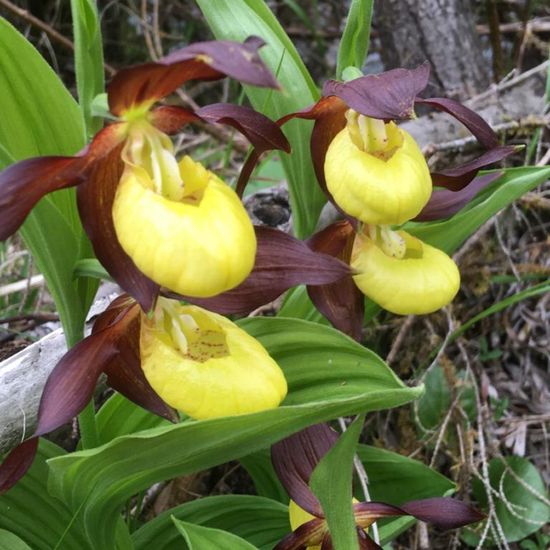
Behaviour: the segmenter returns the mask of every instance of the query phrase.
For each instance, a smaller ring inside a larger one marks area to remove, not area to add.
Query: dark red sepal
[[[306,550],[309,545],[308,545],[314,537],[322,540],[323,532],[326,528],[325,522],[323,519],[315,518],[301,525],[294,531],[283,538],[272,550]]]
[[[316,307],[331,323],[335,327],[358,341],[361,341],[364,315],[364,297],[353,281],[351,273],[338,282],[326,285],[308,286],[308,295]],[[314,235],[308,240],[308,244],[313,250],[333,256],[341,260],[345,263],[349,263],[355,235],[355,231],[349,222],[345,220],[331,225]]]
[[[400,120],[412,118],[414,114],[414,105],[416,96],[427,87],[430,71],[430,64],[426,62],[416,68],[411,70],[401,68],[374,75],[368,75],[346,82],[331,80],[327,81],[323,88],[323,96],[336,96],[343,100],[347,106],[364,115],[383,120]]]
[[[334,546],[332,542],[332,538],[331,537],[330,532],[327,532],[323,538],[323,539],[320,550],[334,550]]]
[[[475,177],[479,170],[489,165],[500,161],[517,151],[516,146],[501,146],[488,150],[479,157],[461,165],[450,169],[431,174],[433,185],[447,188],[452,191],[457,191],[463,188],[471,182]]]
[[[302,430],[280,441],[271,447],[272,462],[277,476],[287,491],[291,499],[302,509],[318,517],[324,517],[320,503],[309,487],[309,482],[312,472],[323,457],[332,447],[338,439],[338,434],[325,423],[321,423]]]
[[[458,212],[465,206],[483,189],[498,179],[504,172],[495,172],[476,177],[465,187],[458,191],[451,191],[446,189],[433,191],[429,201],[414,221],[430,221],[438,219],[448,218]]]
[[[77,202],[82,223],[91,241],[97,258],[121,287],[140,303],[141,307],[148,312],[153,306],[159,291],[159,286],[139,271],[131,259],[121,247],[117,238],[112,217],[112,208],[118,184],[124,168],[121,158],[121,152],[123,144],[110,151],[107,156],[94,163],[89,172],[86,181],[79,186],[77,192]]]
[[[244,83],[265,87],[278,88],[277,81],[258,55],[258,49],[266,43],[258,37],[250,37],[243,43],[228,41],[210,41],[196,43],[175,51],[158,61],[134,66],[119,71],[108,86],[109,107],[113,114],[119,116],[131,107],[154,102],[170,94],[187,81],[192,80],[212,80],[228,76]]]
[[[379,545],[368,535],[362,530],[361,531],[364,536],[359,535],[359,546],[360,550],[383,550],[383,548]]]
[[[140,352],[140,310],[138,304],[134,303],[125,315],[125,330],[119,336],[116,343],[118,354],[113,357],[104,370],[108,380],[108,385],[141,407],[176,424],[179,420],[177,412],[166,404],[153,389],[145,377],[141,367]],[[112,322],[116,323],[117,319]]]
[[[427,105],[446,112],[452,116],[466,127],[486,149],[491,149],[499,146],[499,140],[497,135],[485,120],[479,115],[464,105],[454,100],[446,98],[429,98],[427,99],[417,98],[416,103]]]
[[[6,457],[0,466],[0,495],[2,495],[14,486],[27,472],[31,466],[36,455],[38,444],[38,437],[32,437],[14,448]]]
[[[246,314],[258,307],[274,300],[285,291],[294,286],[301,284],[315,285],[331,283],[340,280],[349,273],[349,266],[330,256],[314,252],[303,242],[281,231],[266,227],[256,226],[257,251],[254,269],[246,280],[234,289],[214,297],[205,299],[185,297],[186,300],[210,310],[225,314]]]

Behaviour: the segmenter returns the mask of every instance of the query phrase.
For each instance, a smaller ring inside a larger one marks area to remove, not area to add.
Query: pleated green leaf
[[[203,498],[186,503],[166,511],[144,525],[132,535],[136,550],[149,550],[153,548],[161,550],[180,550],[182,546],[181,536],[176,529],[172,521],[173,517],[195,524],[231,532],[261,550],[271,550],[290,530],[287,506],[269,499],[256,496],[242,495],[222,495]]]
[[[204,550],[208,548],[219,550],[258,550],[257,548],[238,536],[223,530],[205,527],[190,523],[181,521],[174,517],[171,517],[177,529],[184,539],[189,550]]]
[[[260,340],[284,371],[289,385],[289,393],[282,406],[276,409],[253,414],[202,421],[188,421],[175,425],[158,427],[142,432],[120,437],[99,448],[79,452],[51,460],[50,487],[53,493],[66,501],[72,509],[81,511],[78,517],[79,525],[95,548],[106,548],[112,540],[118,512],[125,499],[156,482],[211,467],[265,448],[282,438],[309,425],[340,416],[398,406],[418,397],[423,389],[406,387],[378,356],[335,330],[299,320],[276,318],[251,318],[239,322],[243,328]]]
[[[22,539],[6,530],[0,529],[0,550],[33,550]]]
[[[245,91],[253,107],[273,119],[277,119],[289,113],[300,110],[314,103],[319,97],[319,93],[311,77],[292,42],[263,0],[218,0],[214,2],[207,0],[196,0],[216,38],[242,41],[251,35],[256,35],[264,39],[267,44],[261,51],[261,56],[276,76],[283,88],[281,92],[246,86]],[[309,146],[312,123],[305,121],[292,121],[284,126],[284,131],[292,146],[292,153],[288,155],[282,154],[281,158],[288,180],[291,202],[294,232],[301,238],[308,236],[314,231],[321,209],[326,201],[317,183],[313,168]]]
[[[29,157],[45,155],[73,155],[84,146],[84,131],[78,105],[47,63],[27,40],[4,19],[0,19],[0,111],[2,115],[0,119],[0,170],[12,163]],[[22,235],[36,262],[38,269],[43,273],[60,315],[69,343],[78,339],[89,304],[97,287],[97,282],[86,279],[78,281],[73,280],[72,267],[78,259],[89,252],[89,244],[83,232],[77,212],[74,189],[59,191],[42,199],[33,210],[22,227]]]

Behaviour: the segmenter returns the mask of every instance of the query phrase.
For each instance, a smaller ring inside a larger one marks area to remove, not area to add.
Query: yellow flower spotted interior
[[[413,138],[405,131],[397,127],[394,123],[370,118],[349,110],[346,116],[348,121],[346,127],[336,135],[327,150],[324,167],[327,186],[337,204],[348,214],[365,223],[374,224],[401,224],[415,217],[422,209],[429,199],[432,189],[430,173],[423,155]]]
[[[153,388],[166,403],[194,418],[201,419],[250,413],[277,407],[286,395],[287,385],[282,371],[259,342],[226,318],[195,306],[182,306],[176,301],[160,298],[151,319],[142,314],[140,345],[142,368],[147,379]]]
[[[141,271],[155,282],[180,294],[197,297],[210,297],[235,287],[248,276],[254,264],[256,249],[256,240],[252,224],[239,198],[231,188],[197,162],[186,156],[178,163],[174,156],[172,143],[168,137],[145,121],[132,123],[123,155],[126,166],[118,187],[113,207],[113,220],[118,239],[122,247]]]

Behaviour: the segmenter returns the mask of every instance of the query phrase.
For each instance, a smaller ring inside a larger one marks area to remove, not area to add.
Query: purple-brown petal
[[[334,445],[338,438],[338,434],[325,423],[321,423],[302,430],[274,444],[271,449],[271,456],[273,465],[279,479],[287,491],[291,499],[307,512],[318,517],[324,517],[319,501],[312,492],[309,486],[309,482],[312,472],[323,457]]]
[[[131,311],[127,313],[126,327],[117,340],[116,345],[118,352],[116,356],[112,358],[104,370],[107,377],[108,385],[141,407],[172,422],[179,422],[179,417],[175,410],[168,406],[153,389],[145,377],[141,367],[140,350],[140,313],[138,304],[134,304]]]
[[[334,546],[332,542],[332,538],[330,532],[327,532],[323,538],[323,540],[321,546],[321,550],[334,550]]]
[[[6,457],[0,465],[0,496],[10,489],[24,476],[31,466],[36,455],[38,444],[38,437],[32,437],[14,448]]]
[[[303,242],[281,231],[265,227],[255,227],[257,242],[257,251],[255,265],[249,277],[240,285],[234,289],[211,298],[202,299],[186,297],[185,299],[202,307],[224,314],[245,314],[261,306],[274,300],[285,291],[294,286],[301,284],[315,285],[331,283],[340,280],[349,273],[349,266],[331,256],[314,252]]]
[[[465,187],[458,191],[451,191],[446,189],[440,190],[434,190],[429,201],[414,221],[430,221],[438,219],[448,218],[458,212],[465,206],[483,189],[498,179],[504,172],[496,172],[476,177]]]
[[[117,342],[127,329],[135,304],[119,308],[120,302],[115,302],[115,314],[109,308],[99,316],[97,322],[101,328],[77,344],[66,353],[54,368],[48,378],[41,397],[38,414],[38,422],[35,435],[43,435],[55,429],[68,422],[82,410],[90,400],[93,395],[97,381],[101,373],[106,370],[110,363],[118,353]]]
[[[485,120],[479,115],[464,105],[454,100],[446,98],[429,98],[427,99],[417,98],[415,103],[429,105],[439,110],[445,111],[468,128],[468,129],[486,149],[491,149],[499,146],[499,140],[497,135]]]
[[[500,146],[489,150],[484,153],[479,157],[461,165],[450,169],[431,174],[432,176],[432,182],[434,186],[444,187],[452,191],[458,191],[468,185],[475,177],[479,170],[489,165],[500,161],[517,151],[516,146]]]
[[[121,287],[140,303],[141,307],[147,312],[152,308],[158,294],[159,286],[139,271],[131,259],[122,248],[117,239],[112,216],[112,207],[118,184],[124,168],[121,158],[122,143],[98,162],[94,163],[89,172],[86,181],[79,186],[77,192],[77,202],[82,223],[91,241],[97,258]]]
[[[400,120],[412,118],[414,114],[414,105],[416,97],[427,85],[430,72],[430,65],[426,62],[416,68],[411,70],[401,68],[374,75],[368,75],[346,82],[331,80],[327,81],[323,88],[323,96],[336,96],[345,102],[348,107],[366,116],[386,120]]]
[[[430,523],[442,529],[452,529],[480,521],[486,516],[474,508],[456,499],[443,497],[411,501],[400,506],[406,514],[411,515],[422,521]]]
[[[158,61],[134,66],[119,71],[112,80],[108,87],[109,106],[112,113],[118,115],[135,106],[154,102],[170,94],[187,81],[192,80],[213,80],[229,76],[241,82],[263,87],[278,88],[277,81],[259,56],[258,51],[265,43],[261,38],[250,37],[243,43],[228,41],[210,41],[196,43],[175,51]]]
[[[306,550],[308,543],[311,543],[312,539],[317,539],[322,540],[323,532],[326,527],[324,520],[315,518],[301,525],[293,532],[289,534],[285,537],[275,546],[273,550]]]
[[[308,295],[318,310],[330,321],[333,326],[357,340],[361,340],[364,314],[364,297],[353,281],[351,274],[337,282],[328,285],[308,286]],[[308,241],[308,245],[314,250],[336,257],[345,263],[349,263],[352,248],[355,235],[353,228],[348,221],[339,221],[329,226],[311,237]]]
[[[0,240],[4,240],[18,229],[34,206],[42,197],[51,192],[80,184],[86,179],[90,166],[105,155],[121,141],[118,132],[118,125],[115,124],[99,132],[90,145],[74,156],[54,156],[30,158],[12,165],[0,172]]]
[[[193,110],[174,105],[162,105],[152,109],[149,115],[149,121],[157,128],[166,134],[173,135],[180,131],[182,127],[189,123],[196,122],[201,120]]]
[[[206,122],[225,124],[233,127],[246,137],[259,153],[269,150],[282,150],[286,152],[290,152],[290,144],[278,125],[266,116],[249,107],[224,103],[215,103],[196,110],[196,115]]]

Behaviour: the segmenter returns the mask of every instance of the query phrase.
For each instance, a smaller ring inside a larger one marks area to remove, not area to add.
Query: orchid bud
[[[196,419],[202,419],[252,413],[277,407],[287,394],[287,384],[281,369],[258,341],[226,318],[195,306],[184,306],[175,301],[160,297],[151,318],[143,314],[141,319],[140,352],[143,372],[151,386],[167,404]]]
[[[327,187],[336,202],[344,212],[367,224],[401,224],[413,218],[419,213],[429,200],[432,190],[431,178],[427,164],[421,151],[412,137],[393,122],[387,122],[362,115],[350,109],[346,114],[347,124],[332,141],[326,153],[324,168]]]
[[[255,260],[256,240],[252,224],[240,200],[234,191],[211,172],[187,156],[177,164],[169,137],[150,126],[145,130],[136,132],[128,139],[123,156],[126,167],[119,184],[113,206],[113,219],[117,237],[122,247],[142,273],[157,283],[179,294],[202,298],[217,295],[239,285],[251,272]]]
[[[367,296],[386,310],[398,314],[423,314],[433,312],[450,303],[460,288],[460,276],[457,266],[449,256],[440,250],[424,243],[403,231],[394,232],[385,227],[371,227],[369,232],[357,234],[354,242],[351,260],[351,266],[357,274],[353,278],[359,289]]]

